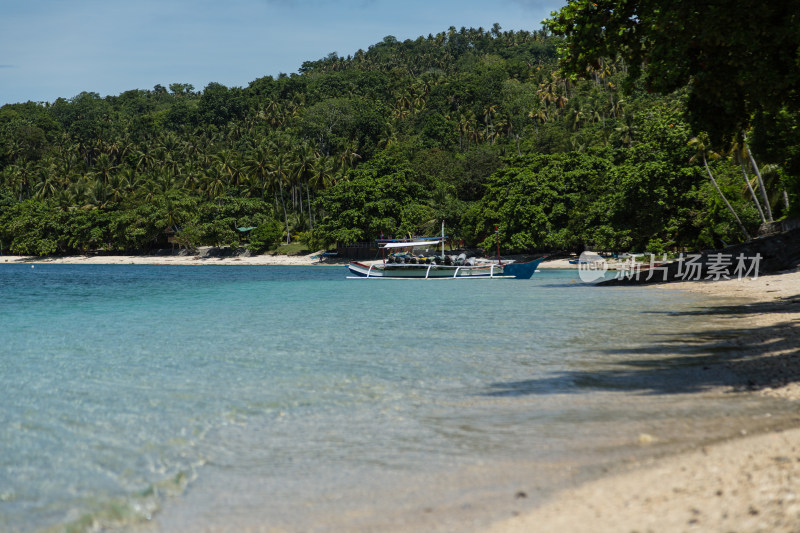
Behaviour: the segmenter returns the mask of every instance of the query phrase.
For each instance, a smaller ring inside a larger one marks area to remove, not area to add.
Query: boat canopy
[[[384,244],[382,248],[405,248],[409,247],[432,246],[439,245],[444,241],[438,240],[428,240],[426,241],[400,242],[393,242]]]

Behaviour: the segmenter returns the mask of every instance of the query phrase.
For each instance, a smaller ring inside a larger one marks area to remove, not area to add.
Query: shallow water
[[[444,528],[457,515],[471,524],[504,516],[520,504],[510,494],[541,497],[603,465],[642,453],[635,440],[640,433],[654,434],[665,448],[732,434],[766,411],[779,415],[781,404],[747,395],[725,394],[714,387],[735,378],[717,373],[704,377],[702,368],[725,353],[700,358],[679,341],[700,326],[713,328],[715,318],[680,313],[706,303],[693,294],[643,288],[596,288],[579,283],[573,271],[541,271],[531,280],[348,280],[343,267],[280,267],[0,265],[0,428],[0,530],[29,532],[54,527],[145,523],[159,510],[150,528],[168,531],[249,526],[256,523],[294,530],[340,530],[434,523]],[[667,349],[648,350],[646,346],[666,341]]]

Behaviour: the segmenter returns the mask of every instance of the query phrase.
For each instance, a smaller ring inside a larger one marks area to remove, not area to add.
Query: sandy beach
[[[800,410],[794,427],[751,436],[743,429],[740,438],[725,442],[710,444],[677,456],[643,461],[595,481],[556,494],[542,506],[498,524],[488,530],[492,533],[552,532],[667,532],[690,531],[717,532],[800,532],[800,428]],[[654,286],[653,290],[688,290],[736,300],[718,311],[730,317],[729,334],[708,337],[708,348],[735,348],[733,357],[726,363],[736,372],[746,374],[752,393],[776,396],[791,402],[800,402],[800,269],[752,279],[673,283]]]
[[[61,264],[144,265],[244,265],[289,266],[342,265],[348,263],[345,259],[323,255],[324,250],[305,255],[285,255],[277,253],[271,253],[260,255],[249,255],[218,257],[208,254],[208,249],[202,247],[197,253],[189,254],[120,255],[81,255],[42,257],[13,255],[0,255],[0,263]],[[570,264],[567,259],[545,260],[539,267],[548,269],[555,268],[577,268],[577,265]]]
[[[200,265],[243,265],[288,266],[337,265],[345,264],[345,261],[335,257],[327,257],[322,255],[323,251],[302,255],[291,255],[275,254],[228,256],[219,257],[208,254],[208,250],[202,248],[195,254],[165,254],[143,255],[82,255],[45,257],[25,256],[12,256],[8,255],[0,256],[0,263],[53,264],[137,265],[179,265],[183,266]]]

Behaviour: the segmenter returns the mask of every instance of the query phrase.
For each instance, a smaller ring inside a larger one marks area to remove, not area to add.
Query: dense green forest
[[[745,240],[765,221],[792,215],[800,201],[800,143],[797,115],[786,108],[755,115],[743,134],[726,140],[699,130],[688,114],[692,94],[688,85],[658,96],[630,78],[630,65],[620,56],[599,60],[579,78],[560,74],[557,51],[564,39],[544,31],[504,31],[496,24],[490,30],[461,28],[402,42],[391,37],[345,58],[333,53],[322,59],[303,63],[297,74],[262,77],[241,88],[212,83],[200,90],[182,82],[105,97],[89,92],[50,103],[23,102],[0,107],[0,239],[3,253],[39,255],[96,251],[143,252],[172,245],[190,248],[204,245],[245,246],[258,253],[294,240],[314,249],[390,236],[435,233],[443,220],[451,237],[469,246],[489,247],[497,224],[504,253],[591,248],[656,252],[709,247]]]

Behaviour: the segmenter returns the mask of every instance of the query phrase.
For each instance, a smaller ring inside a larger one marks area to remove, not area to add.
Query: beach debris
[[[642,445],[649,445],[655,443],[658,439],[655,437],[649,434],[645,433],[640,433],[637,439],[637,442]]]

